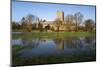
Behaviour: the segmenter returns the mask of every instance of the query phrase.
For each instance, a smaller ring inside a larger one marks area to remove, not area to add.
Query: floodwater
[[[17,39],[12,39],[11,42],[12,45],[23,46],[24,46],[24,48],[17,51],[16,54],[20,56],[21,57],[27,57],[27,58],[35,56],[42,56],[57,55],[55,56],[62,55],[76,55],[84,53],[90,54],[91,53],[95,54],[96,50],[96,40],[94,36],[90,36],[84,37],[86,36],[82,37],[74,37],[68,36],[70,37],[58,38],[44,38],[46,37],[42,38],[35,38],[27,37],[29,38],[25,37]]]

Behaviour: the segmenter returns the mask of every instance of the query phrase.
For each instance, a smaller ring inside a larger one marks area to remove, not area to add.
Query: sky
[[[48,21],[54,21],[56,18],[56,14],[57,10],[60,11],[64,11],[64,15],[66,16],[70,14],[74,15],[75,13],[80,12],[84,15],[84,20],[89,19],[91,19],[95,21],[95,6],[85,6],[83,5],[84,6],[80,5],[64,4],[59,4],[47,3],[43,3],[29,2],[23,2],[13,1],[12,4],[12,21],[14,21],[19,22],[22,18],[23,17],[27,16],[29,14],[35,15],[39,17],[41,19],[46,19]]]

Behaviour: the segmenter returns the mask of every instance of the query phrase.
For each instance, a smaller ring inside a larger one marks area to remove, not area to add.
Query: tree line
[[[80,31],[84,31],[88,32],[95,31],[96,24],[95,21],[91,20],[93,19],[88,19],[84,20],[84,15],[79,12],[75,13],[74,15],[70,14],[66,16],[65,15],[64,21],[62,21],[59,19],[55,19],[53,22],[57,28],[57,31],[61,31],[59,29],[61,25],[63,25],[67,28],[66,29],[65,31],[77,31],[75,32]],[[32,30],[38,30],[43,31],[43,26],[41,22],[46,22],[45,18],[44,20],[40,19],[38,19],[40,18],[36,16],[31,14],[26,15],[28,16],[22,18],[20,22],[14,22],[13,20],[12,25],[12,30],[17,30],[24,29],[30,32]],[[46,30],[50,30],[54,31],[53,27],[50,27],[49,23],[45,28]],[[74,27],[73,30],[72,29],[72,27]],[[37,27],[38,25],[38,29]]]
[[[93,31],[94,31],[96,26],[96,24],[92,19],[88,19],[84,20],[84,18],[83,14],[82,14],[79,12],[75,13],[74,15],[70,14],[64,17],[66,18],[64,20],[67,31],[77,31],[75,32],[80,31],[88,31],[86,32],[90,31],[88,32]],[[62,25],[63,21],[62,21],[58,19],[57,18],[54,22],[57,27],[58,31],[59,31],[60,26]],[[74,25],[74,29],[73,30],[71,29]]]

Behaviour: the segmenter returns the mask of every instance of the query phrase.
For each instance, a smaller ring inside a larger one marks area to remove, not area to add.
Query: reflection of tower
[[[64,50],[64,40],[59,40],[59,44],[58,42],[57,47],[58,48],[62,50]]]
[[[62,21],[64,21],[64,12],[62,11],[57,11],[57,12],[56,16],[57,15],[56,19],[58,19]]]

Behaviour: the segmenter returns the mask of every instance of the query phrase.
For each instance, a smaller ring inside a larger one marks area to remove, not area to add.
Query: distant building
[[[57,11],[56,18],[56,19],[60,19],[60,21],[64,21],[64,12],[62,11]]]
[[[56,16],[55,20],[56,19],[58,19],[63,22],[61,24],[63,25],[60,25],[59,30],[63,31],[66,30],[67,30],[66,22],[64,20],[64,12],[62,11],[57,11]],[[54,21],[46,21],[44,22],[42,21],[40,22],[43,26],[44,29],[47,25],[51,26],[49,27],[53,29],[56,31],[57,30],[57,26],[55,25]],[[74,29],[74,26],[72,26],[71,29]],[[38,28],[39,26],[36,27]],[[38,25],[38,23],[36,24]],[[68,27],[69,27],[69,26],[68,25]]]

